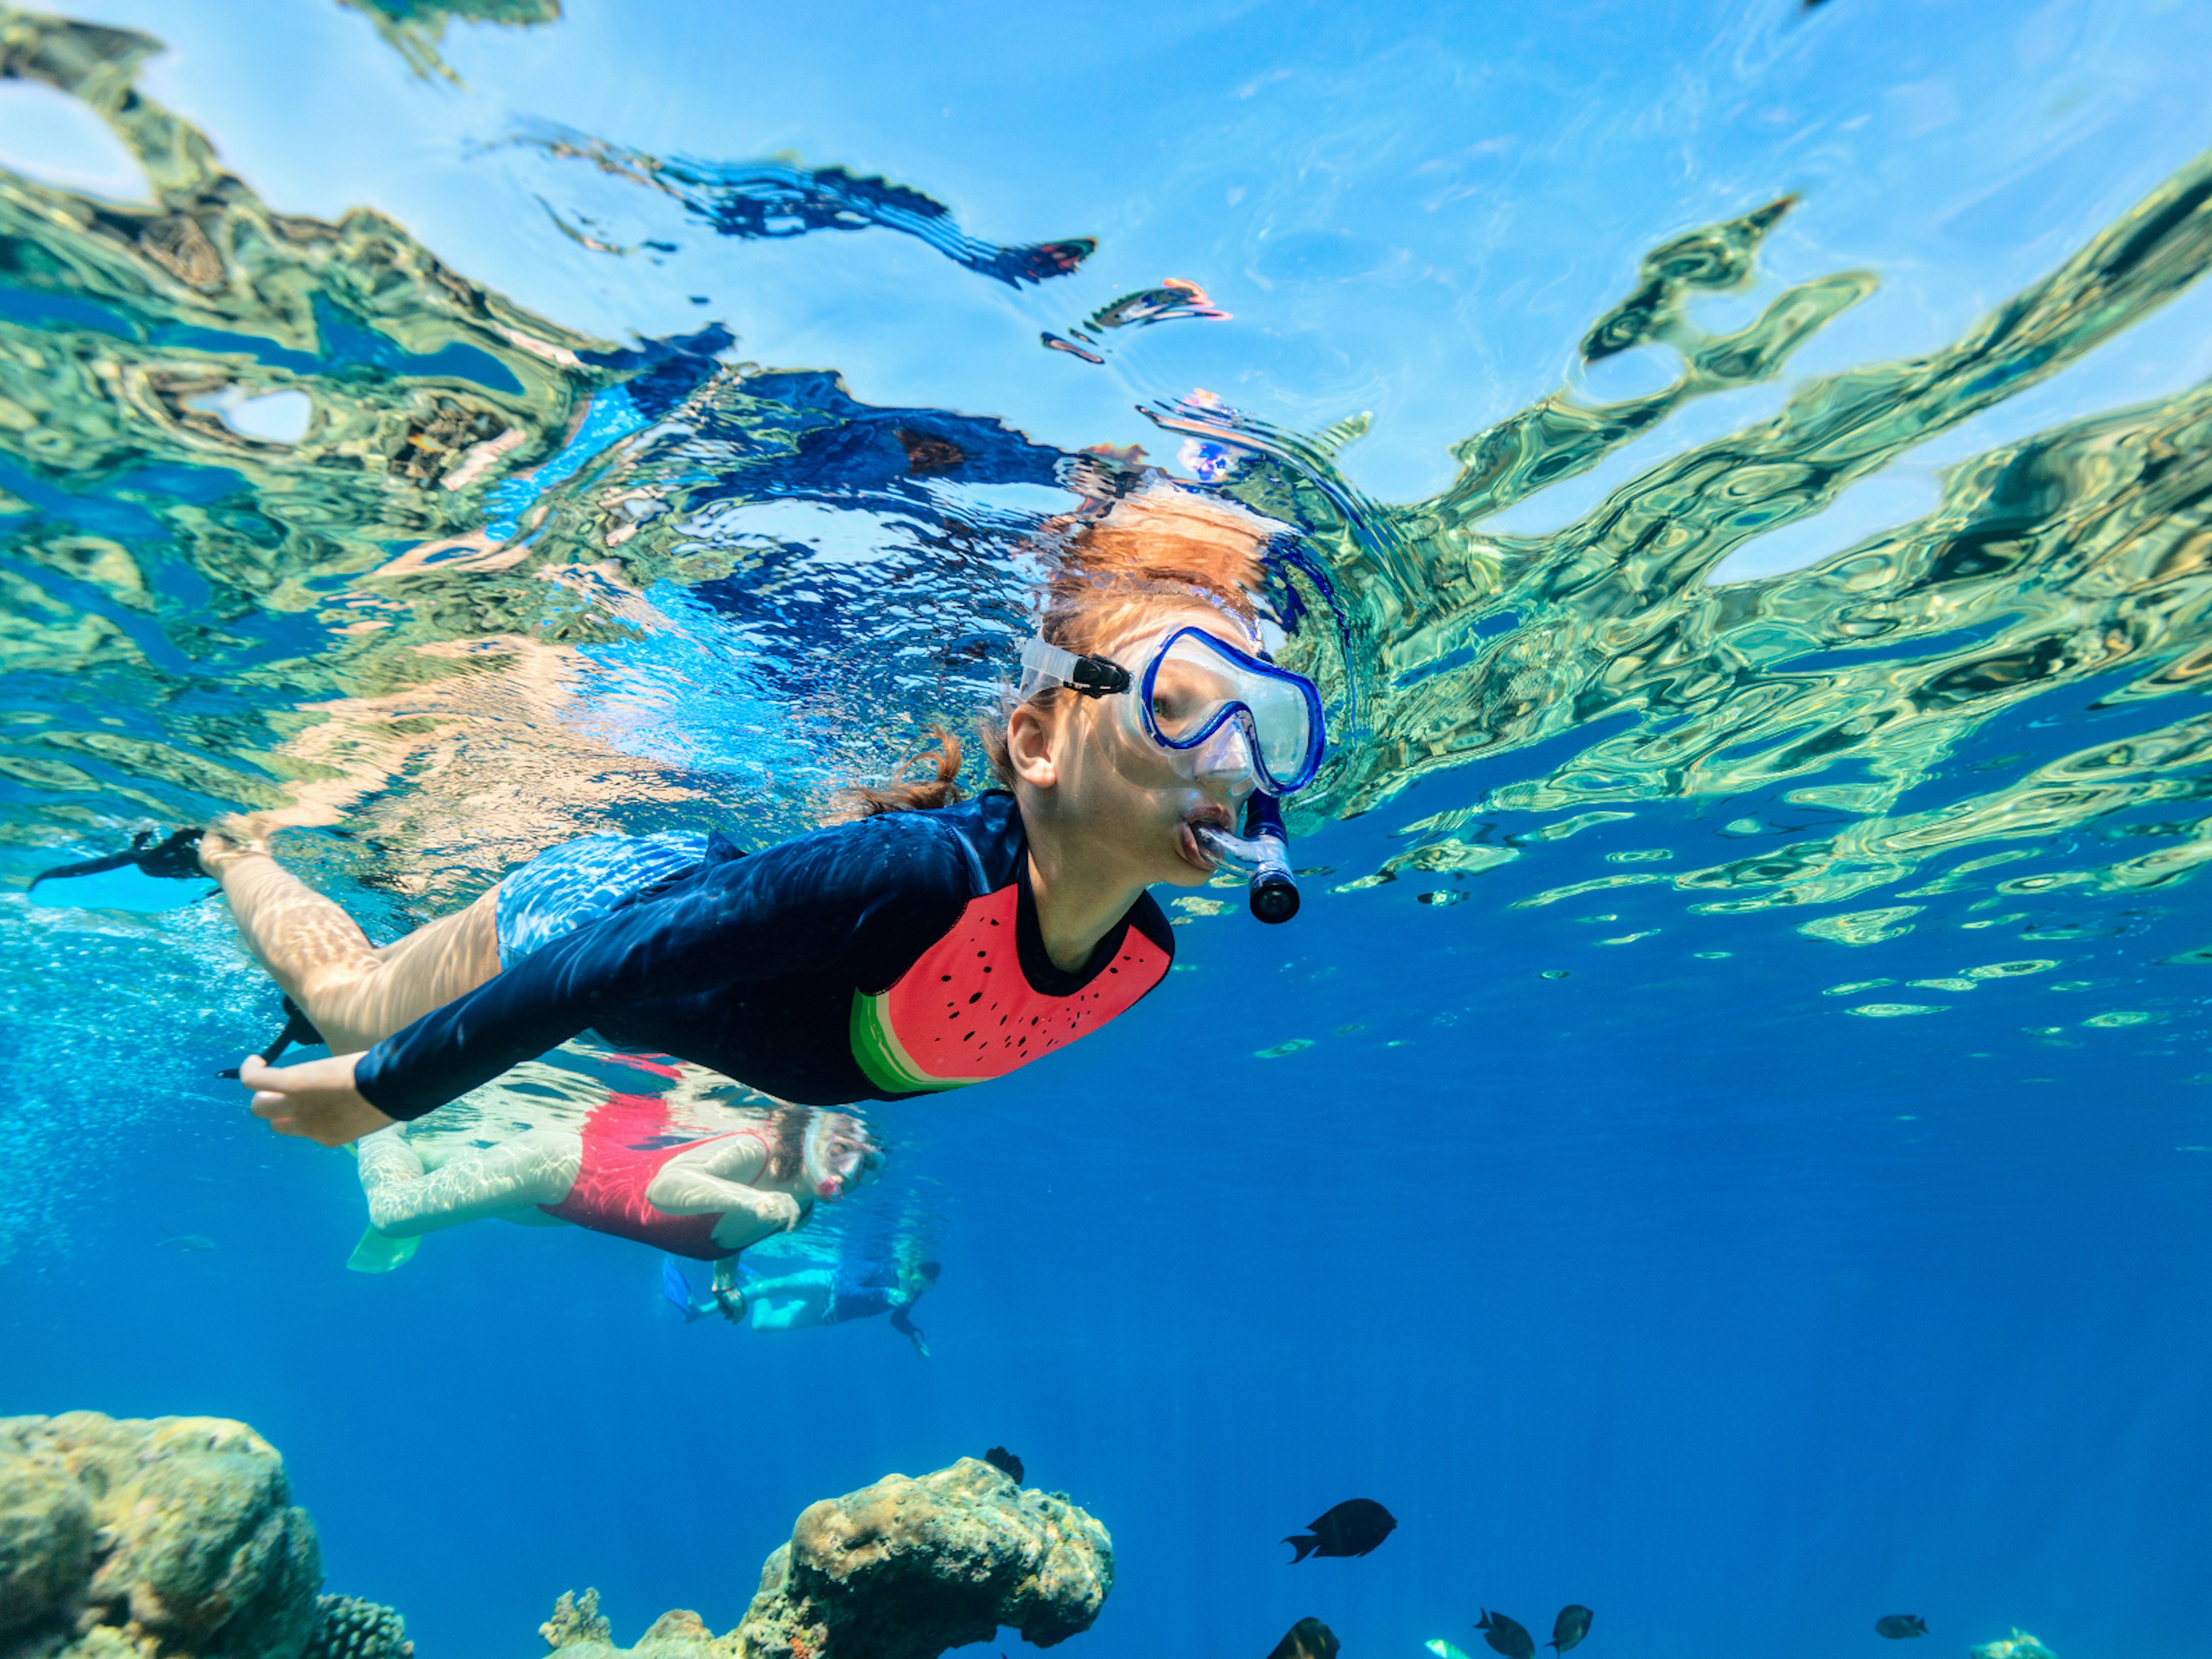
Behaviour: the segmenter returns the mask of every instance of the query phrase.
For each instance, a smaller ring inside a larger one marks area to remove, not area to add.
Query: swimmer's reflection
[[[580,1124],[532,1127],[489,1146],[471,1146],[450,1152],[412,1140],[398,1124],[358,1142],[359,1170],[374,1236],[358,1265],[395,1265],[391,1243],[470,1221],[496,1218],[536,1224],[575,1224],[714,1264],[716,1292],[734,1297],[737,1255],[751,1244],[804,1225],[819,1200],[837,1199],[880,1174],[885,1158],[860,1120],[847,1113],[784,1104],[765,1113],[726,1112],[720,1126],[676,1118],[666,1097],[609,1091],[592,1105]]]

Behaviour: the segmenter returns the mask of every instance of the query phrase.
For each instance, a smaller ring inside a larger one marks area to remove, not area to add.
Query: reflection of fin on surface
[[[420,1240],[415,1237],[393,1238],[372,1229],[365,1230],[345,1265],[349,1271],[368,1273],[386,1273],[406,1264],[415,1255]]]

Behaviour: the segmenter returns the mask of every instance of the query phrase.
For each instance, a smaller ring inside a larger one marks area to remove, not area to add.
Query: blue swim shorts
[[[605,916],[632,894],[697,866],[706,859],[709,837],[703,832],[673,832],[643,836],[604,836],[582,838],[550,848],[501,878],[496,902],[496,936],[501,966],[510,967],[547,943]]]

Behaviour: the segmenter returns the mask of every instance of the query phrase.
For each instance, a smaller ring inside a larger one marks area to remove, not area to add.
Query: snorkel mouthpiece
[[[1224,867],[1249,874],[1248,900],[1252,915],[1261,922],[1273,925],[1287,921],[1297,913],[1301,902],[1298,890],[1287,863],[1287,836],[1276,798],[1257,791],[1249,797],[1246,809],[1243,837],[1232,836],[1209,824],[1193,825],[1193,833],[1201,849]]]

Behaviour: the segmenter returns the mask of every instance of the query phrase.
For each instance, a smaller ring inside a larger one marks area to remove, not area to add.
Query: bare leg
[[[375,948],[345,911],[283,869],[240,824],[209,831],[199,847],[202,867],[221,882],[234,919],[258,960],[327,1039],[334,1054],[356,1053],[489,980],[499,971],[495,915],[496,888],[463,910],[426,925],[389,946]]]
[[[387,1237],[405,1237],[520,1209],[561,1202],[574,1184],[581,1160],[581,1138],[558,1131],[532,1131],[478,1153],[458,1158],[430,1173],[396,1127],[364,1137],[358,1146],[359,1176],[368,1200],[371,1226]]]

